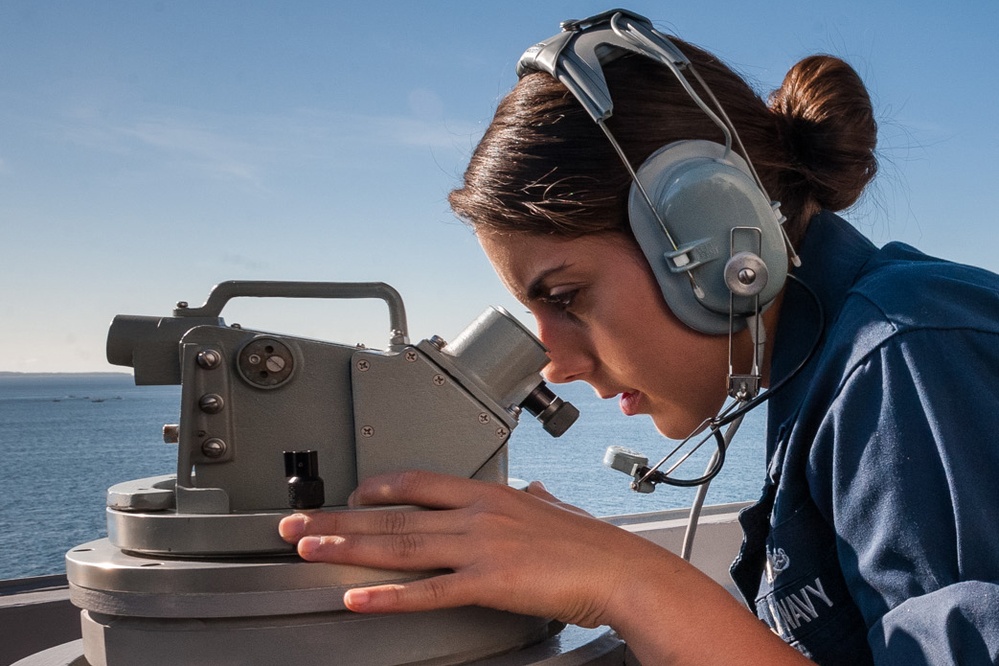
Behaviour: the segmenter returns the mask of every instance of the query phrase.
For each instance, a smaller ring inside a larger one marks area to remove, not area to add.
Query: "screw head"
[[[487,413],[483,412],[481,412],[478,416],[478,420],[480,424],[485,424],[489,422],[490,421],[490,417]]]
[[[506,438],[509,434],[509,430],[504,427],[500,427],[496,429],[496,435],[501,438]]]
[[[356,367],[358,371],[364,372],[370,370],[370,363],[366,360],[362,359],[357,362]]]
[[[209,414],[216,414],[222,411],[224,407],[224,400],[219,394],[204,394],[199,400],[199,407],[202,412]]]
[[[363,426],[360,431],[362,436],[369,438],[374,435],[374,428],[371,426]]]
[[[443,375],[437,374],[433,376],[433,384],[437,386],[443,386],[446,380]]]
[[[418,359],[416,352],[412,350],[407,350],[404,355],[406,362],[414,362]]]
[[[216,459],[224,455],[227,450],[227,446],[225,442],[218,438],[212,438],[203,442],[201,449],[204,456],[212,459]]]
[[[275,356],[270,356],[266,359],[265,366],[269,372],[281,372],[286,366],[286,361],[282,357],[274,355]]]
[[[757,277],[756,271],[750,268],[743,268],[738,273],[737,278],[740,283],[747,286],[753,284]]]
[[[222,356],[217,350],[211,349],[207,349],[198,353],[196,359],[199,366],[204,369],[209,370],[214,369],[220,366],[222,361]]]

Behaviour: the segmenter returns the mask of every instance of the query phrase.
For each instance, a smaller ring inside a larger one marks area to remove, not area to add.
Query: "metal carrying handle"
[[[376,298],[385,301],[389,309],[392,346],[409,344],[408,327],[403,301],[398,291],[386,283],[378,282],[315,282],[293,281],[252,281],[232,280],[215,284],[203,306],[194,308],[179,306],[172,313],[178,317],[218,317],[226,304],[233,298],[244,297],[307,298],[340,299]]]

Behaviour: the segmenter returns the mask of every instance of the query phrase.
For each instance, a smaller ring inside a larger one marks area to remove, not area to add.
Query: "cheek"
[[[689,399],[699,406],[698,414],[702,417],[707,416],[703,411],[705,405],[709,405],[711,410],[716,411],[725,400],[727,393],[728,363],[727,337],[705,339],[701,338],[689,342],[680,353],[683,363],[681,374],[685,385],[680,389],[689,394]]]
[[[667,350],[657,355],[649,355],[641,361],[648,372],[655,375],[649,377],[651,383],[647,390],[654,395],[661,409],[654,410],[653,419],[659,432],[671,438],[684,438],[705,419],[716,415],[726,400],[728,363],[727,358],[727,339],[702,336],[676,335]]]

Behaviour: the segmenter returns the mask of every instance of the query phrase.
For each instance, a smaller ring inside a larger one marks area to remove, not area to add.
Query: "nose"
[[[584,379],[592,373],[596,365],[596,360],[586,335],[570,326],[556,322],[548,321],[541,317],[537,317],[539,338],[548,349],[549,363],[542,371],[547,382],[554,383],[564,383]]]

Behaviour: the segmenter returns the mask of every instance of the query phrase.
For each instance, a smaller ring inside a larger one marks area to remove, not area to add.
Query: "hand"
[[[397,585],[385,585],[348,591],[343,600],[349,609],[362,612],[394,612],[474,605],[551,618],[584,626],[609,624],[608,609],[611,596],[627,590],[629,563],[638,552],[665,553],[644,540],[557,500],[536,481],[524,492],[501,485],[418,471],[375,477],[360,484],[351,497],[350,506],[417,504],[434,510],[426,511],[397,510],[326,512],[293,515],[280,522],[280,534],[285,540],[298,544],[298,553],[307,560],[402,570],[450,569],[450,573]]]
[[[678,557],[640,537],[606,523],[557,500],[538,483],[532,483],[525,493],[502,485],[416,471],[376,477],[361,483],[351,497],[351,506],[416,504],[431,511],[398,510],[322,512],[289,516],[280,523],[281,537],[298,545],[299,555],[309,560],[400,570],[450,569],[449,573],[396,585],[386,585],[350,590],[343,596],[346,607],[357,612],[398,612],[473,605],[550,618],[587,627],[607,624],[615,628],[642,662],[703,665],[736,663],[798,664],[810,663],[771,632],[725,590]]]

